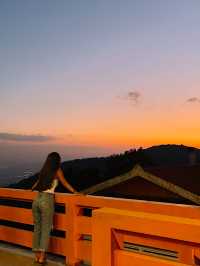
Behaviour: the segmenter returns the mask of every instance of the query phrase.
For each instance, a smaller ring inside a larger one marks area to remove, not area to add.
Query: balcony
[[[140,266],[179,266],[200,265],[200,211],[199,206],[164,203],[145,201],[92,196],[76,196],[65,193],[55,193],[56,211],[54,217],[54,230],[50,239],[49,254],[62,258],[62,263],[55,259],[49,261],[48,265],[58,265],[79,266],[83,265],[102,266],[131,266],[135,265]],[[0,188],[0,217],[1,221],[0,234],[0,261],[1,265],[20,265],[31,265],[33,256],[31,252],[33,224],[31,206],[32,201],[37,193],[24,190],[18,190],[14,189]],[[27,253],[25,255],[9,249],[1,248],[6,242],[10,245],[24,247]]]

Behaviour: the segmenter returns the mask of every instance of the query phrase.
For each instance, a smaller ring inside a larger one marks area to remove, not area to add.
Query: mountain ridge
[[[129,171],[134,165],[138,163],[142,166],[150,167],[151,166],[166,166],[170,165],[177,166],[190,164],[191,156],[195,154],[195,163],[200,163],[200,149],[193,147],[186,146],[182,145],[170,144],[160,145],[154,146],[144,149],[142,147],[137,149],[131,149],[119,154],[114,154],[107,157],[97,157],[78,159],[66,161],[62,162],[61,167],[67,180],[78,190],[86,189],[88,187],[104,181],[116,176],[124,173]],[[10,185],[7,187],[14,188],[29,189],[37,179],[37,173],[32,176]],[[56,190],[56,191],[63,192],[67,192],[60,184]]]

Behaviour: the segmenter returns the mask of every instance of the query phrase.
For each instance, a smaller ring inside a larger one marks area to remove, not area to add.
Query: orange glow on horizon
[[[144,148],[153,146],[157,145],[174,144],[180,145],[191,146],[198,148],[200,148],[200,142],[198,138],[190,138],[187,136],[182,136],[181,138],[178,136],[152,136],[145,136],[147,137],[141,136],[142,137],[137,136],[137,137],[125,135],[91,135],[87,136],[72,137],[71,139],[67,138],[62,138],[58,139],[58,143],[65,145],[90,146],[102,146],[113,147],[117,148],[117,147],[126,149],[133,148],[144,147]]]

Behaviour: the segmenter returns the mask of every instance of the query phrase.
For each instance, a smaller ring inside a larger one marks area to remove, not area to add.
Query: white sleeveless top
[[[49,189],[42,191],[45,192],[50,193],[54,193],[56,186],[57,188],[58,183],[58,179],[55,178],[52,183],[51,187]]]

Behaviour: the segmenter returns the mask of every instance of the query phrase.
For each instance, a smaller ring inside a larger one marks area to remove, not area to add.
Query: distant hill
[[[79,159],[63,162],[61,166],[67,179],[77,190],[81,190],[111,178],[129,171],[137,162],[142,166],[146,167],[161,166],[175,166],[186,165],[200,162],[200,150],[196,148],[179,145],[161,145],[159,146],[155,146],[145,149],[141,148],[137,149],[132,149],[120,154],[115,154],[108,157],[92,158],[83,159]],[[33,185],[37,178],[37,173],[29,178],[24,179],[17,183],[9,185],[8,187],[13,188],[29,189]],[[64,189],[60,184],[55,191],[66,192],[65,188]]]
[[[153,164],[158,166],[163,165],[187,165],[191,159],[196,161],[196,163],[200,162],[200,149],[192,147],[190,147],[182,145],[172,145],[168,144],[170,145],[163,145],[155,146],[148,148],[144,150],[146,155],[150,158]],[[192,158],[195,156],[197,158]]]

